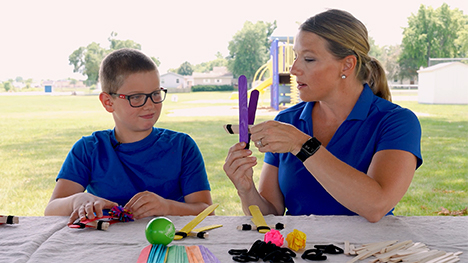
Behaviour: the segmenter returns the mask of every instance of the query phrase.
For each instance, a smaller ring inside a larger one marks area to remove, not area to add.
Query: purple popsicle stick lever
[[[247,89],[247,80],[245,76],[241,75],[238,80],[238,87],[239,109],[239,125],[227,124],[223,126],[227,133],[232,134],[239,134],[239,141],[247,143],[245,149],[248,149],[250,140],[249,127],[254,124],[256,112],[259,96],[259,91],[255,89],[250,92],[250,100],[248,106],[247,103],[248,94]]]
[[[248,125],[252,125],[254,124],[257,106],[258,101],[259,97],[259,91],[255,89],[253,90],[252,90],[250,94],[250,98],[248,108]],[[248,140],[250,143],[250,133],[248,133]]]
[[[239,108],[239,140],[240,142],[244,142],[247,144],[246,148],[250,147],[249,146],[248,123],[248,117],[247,94],[247,80],[245,76],[241,75],[238,80],[238,86]]]
[[[248,108],[248,125],[253,125],[255,120],[255,116],[259,97],[259,91],[255,89],[251,91],[249,103]]]

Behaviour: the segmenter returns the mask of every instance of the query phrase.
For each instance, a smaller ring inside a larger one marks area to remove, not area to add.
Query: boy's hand
[[[131,199],[125,206],[124,208],[128,209],[132,212],[135,219],[138,219],[150,216],[167,215],[169,210],[169,205],[167,200],[156,194],[148,191],[144,191],[136,194]]]
[[[73,211],[71,215],[69,220],[69,224],[73,223],[77,219],[83,220],[87,218],[89,219],[93,219],[96,217],[103,217],[103,209],[110,209],[113,207],[118,205],[117,203],[98,197],[88,193],[79,193],[74,195],[73,202]]]
[[[257,163],[257,158],[252,156],[252,151],[244,148],[246,146],[245,142],[240,142],[242,143],[237,143],[230,148],[224,164],[223,169],[228,177],[233,183],[237,190],[239,195],[250,192],[254,188],[253,175],[253,168]]]

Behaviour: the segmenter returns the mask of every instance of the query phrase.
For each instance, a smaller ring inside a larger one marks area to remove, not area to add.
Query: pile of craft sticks
[[[415,243],[410,240],[399,242],[397,240],[387,241],[365,244],[359,247],[356,247],[345,240],[345,246],[344,251],[345,255],[356,256],[346,263],[351,263],[374,256],[375,258],[371,258],[370,263],[379,263],[388,262],[392,263],[396,262],[417,263],[451,263],[460,261],[459,255],[463,252],[450,252],[450,253],[442,251],[429,249],[425,244],[418,242]]]

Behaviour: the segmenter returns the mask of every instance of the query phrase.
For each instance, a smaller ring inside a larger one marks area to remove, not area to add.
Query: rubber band
[[[230,249],[228,252],[228,254],[233,255],[239,255],[241,254],[246,253],[249,251],[246,249]]]
[[[230,134],[234,134],[234,132],[231,127],[232,127],[232,124],[228,124],[227,123],[226,128],[229,133]]]
[[[331,254],[340,254],[344,253],[344,250],[339,247],[336,246],[332,244],[328,245],[315,245],[314,247],[320,250],[324,253]]]
[[[252,225],[248,224],[243,224],[237,228],[240,230],[247,231],[252,230]]]
[[[274,244],[270,242],[267,243],[258,239],[251,247],[246,253],[246,250],[234,249],[229,250],[228,254],[236,254],[232,259],[238,262],[246,262],[257,261],[261,258],[266,262],[270,262],[287,263],[294,262],[293,258],[297,255],[290,250],[286,248],[281,248]]]
[[[198,232],[196,235],[198,238],[205,239],[205,235],[207,235],[207,232],[205,231],[200,231],[202,232]]]
[[[14,218],[15,217],[10,215],[8,216],[7,217],[6,224],[14,224],[13,220]]]
[[[324,253],[319,249],[310,249],[305,251],[304,252],[301,257],[302,259],[306,259],[315,261],[319,261],[326,260],[327,258],[327,256],[322,254]]]
[[[285,225],[281,223],[278,223],[275,225],[275,229],[278,230],[283,230],[285,227]]]
[[[181,237],[184,238],[188,236],[188,234],[184,232],[176,232],[175,235],[183,236]]]
[[[272,229],[268,226],[258,226],[257,229],[258,232],[261,232],[263,230],[270,230]]]
[[[99,220],[97,224],[97,227],[95,227],[99,230],[102,230],[103,224],[104,221],[100,220]]]

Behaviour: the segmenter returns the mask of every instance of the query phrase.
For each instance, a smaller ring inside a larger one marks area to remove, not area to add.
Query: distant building
[[[60,89],[64,88],[71,89],[81,89],[86,88],[86,86],[83,81],[79,80],[71,80],[65,79],[67,80],[57,80],[53,82],[53,85],[54,89]]]
[[[450,62],[448,63],[443,63],[419,70],[418,73],[419,82],[418,87],[418,103],[435,104],[468,104],[468,65],[458,62]]]
[[[202,73],[194,72],[192,75],[193,81],[193,85],[219,85],[217,86],[226,85],[233,85],[234,81],[233,74],[225,67],[214,67],[213,70],[207,73]]]
[[[160,78],[161,86],[167,89],[169,93],[173,93],[190,92],[190,87],[189,83],[187,83],[186,77],[173,72],[168,72],[166,73],[161,75]]]

